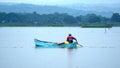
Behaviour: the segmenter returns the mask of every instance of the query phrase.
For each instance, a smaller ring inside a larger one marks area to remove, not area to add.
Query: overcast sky
[[[61,5],[74,4],[80,4],[78,3],[83,4],[100,4],[98,3],[107,4],[111,3],[109,4],[114,3],[120,3],[120,0],[0,0],[0,2],[9,2],[22,3],[28,3],[32,4],[45,5]]]

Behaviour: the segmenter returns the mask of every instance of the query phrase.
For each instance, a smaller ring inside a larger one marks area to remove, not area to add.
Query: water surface
[[[0,68],[120,68],[120,58],[119,60],[120,54],[120,32],[120,28],[118,27],[114,27],[109,29],[107,28],[89,28],[71,27],[1,27],[0,30]],[[70,33],[78,39],[79,43],[83,45],[85,47],[81,48],[74,49],[68,50],[70,49],[54,48],[35,48],[34,42],[34,38],[36,38],[42,40],[54,42],[61,42],[65,41],[66,36],[69,34]]]

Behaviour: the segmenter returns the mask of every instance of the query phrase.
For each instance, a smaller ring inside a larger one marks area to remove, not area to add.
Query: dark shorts
[[[71,40],[68,40],[69,43],[73,43],[73,40],[69,39]]]

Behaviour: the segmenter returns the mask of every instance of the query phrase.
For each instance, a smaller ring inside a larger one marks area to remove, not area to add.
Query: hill
[[[64,6],[66,5],[62,6],[58,6],[54,5],[56,6],[46,5],[36,5],[30,4],[16,3],[0,3],[0,12],[5,12],[10,13],[8,12],[23,13],[29,13],[36,12],[40,14],[49,14],[57,12],[60,13],[66,13],[70,15],[76,16],[89,14],[93,13],[97,15],[99,15],[107,17],[111,17],[114,12],[118,12],[118,14],[120,10],[119,8],[118,10],[119,6],[110,8],[110,6],[108,5],[101,5],[103,6],[97,5],[82,5],[78,4],[74,5],[70,5]],[[110,11],[113,10],[115,11]]]

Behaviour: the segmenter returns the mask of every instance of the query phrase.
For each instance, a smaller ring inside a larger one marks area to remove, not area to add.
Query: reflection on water
[[[68,68],[73,68],[73,67],[72,63],[75,61],[71,61],[75,58],[71,57],[74,55],[76,49],[67,49],[67,53],[68,63]]]
[[[85,48],[71,49],[55,48],[0,48],[0,68],[35,68],[33,67],[38,68],[119,68],[120,66],[120,58],[119,60],[120,54],[120,49],[118,48]]]

